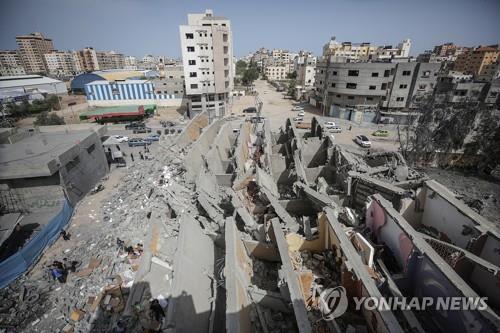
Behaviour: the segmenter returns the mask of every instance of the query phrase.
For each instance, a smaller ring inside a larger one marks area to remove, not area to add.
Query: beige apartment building
[[[266,66],[265,69],[265,74],[268,80],[271,81],[282,80],[286,79],[288,74],[289,74],[289,67],[291,66],[287,66],[283,65],[284,66]]]
[[[52,51],[54,52],[44,54],[45,60],[47,67],[48,73],[55,76],[61,76],[76,75],[82,72],[82,70],[77,52],[73,51]]]
[[[454,70],[467,74],[471,74],[475,77],[481,76],[485,74],[485,72],[489,70],[491,66],[489,66],[497,61],[499,57],[500,53],[498,46],[494,47],[490,46],[482,46],[468,52],[462,54],[458,56],[455,63]]]
[[[25,73],[19,54],[17,50],[7,50],[3,51],[0,51],[0,75],[5,76],[23,75]]]
[[[100,70],[115,69],[123,69],[125,66],[125,57],[123,54],[114,52],[115,51],[97,51],[96,53],[97,63],[99,64]]]
[[[78,51],[77,52],[80,63],[80,66],[83,72],[90,72],[100,70],[96,52],[92,47],[87,47],[83,49]]]
[[[37,32],[27,35],[16,36],[16,41],[18,45],[21,60],[26,73],[47,73],[47,67],[45,61],[44,54],[52,52],[54,49],[52,40],[44,37],[41,33]]]

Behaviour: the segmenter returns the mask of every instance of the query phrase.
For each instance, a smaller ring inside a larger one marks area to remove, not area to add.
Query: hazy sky
[[[173,57],[180,57],[179,25],[187,23],[187,13],[202,12],[207,8],[212,8],[215,15],[226,16],[232,21],[235,56],[240,57],[260,47],[288,49],[294,51],[305,49],[320,55],[322,47],[333,35],[340,41],[369,42],[376,44],[396,44],[404,38],[411,38],[413,44],[411,53],[415,55],[440,43],[450,41],[466,46],[498,43],[500,39],[500,0],[298,0],[130,0],[0,0],[0,49],[16,49],[15,35],[39,31],[53,39],[56,50],[79,49],[89,45],[99,50],[115,50],[129,55],[160,54]]]

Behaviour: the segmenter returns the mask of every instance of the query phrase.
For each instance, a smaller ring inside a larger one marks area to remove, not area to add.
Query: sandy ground
[[[445,186],[453,192],[467,204],[482,216],[496,223],[500,226],[500,180],[492,177],[480,177],[474,174],[469,174],[461,171],[453,170],[446,170],[432,168],[424,170],[429,176]]]

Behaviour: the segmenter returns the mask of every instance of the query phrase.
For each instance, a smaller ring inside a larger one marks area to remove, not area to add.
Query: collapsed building
[[[62,302],[76,304],[84,320],[63,323],[81,331],[109,332],[119,320],[124,320],[130,332],[139,332],[150,325],[143,310],[151,298],[168,300],[166,317],[160,328],[170,332],[377,332],[499,331],[499,229],[458,200],[443,186],[408,166],[402,156],[396,152],[363,153],[340,146],[326,133],[321,119],[314,118],[310,125],[297,127],[288,119],[279,132],[272,132],[266,119],[251,121],[236,116],[210,122],[206,113],[200,113],[188,123],[178,136],[162,136],[157,157],[151,161],[138,161],[140,168],[131,172],[104,207],[104,218],[117,236],[128,235],[130,244],[144,242],[144,252],[138,258],[101,254],[99,258],[103,276],[98,276],[95,261],[88,261],[84,277],[69,283],[68,297]],[[487,309],[451,310],[356,307],[353,297],[379,299],[385,298],[440,297],[487,298]],[[110,235],[96,235],[93,244],[114,253]],[[54,330],[61,326],[54,320],[44,326]],[[64,311],[57,309],[58,318],[65,318]],[[349,301],[337,302],[343,296]]]
[[[255,137],[263,137],[260,141],[246,137],[247,144],[240,151],[248,160],[241,159],[238,170],[247,177],[233,186],[240,207],[235,210],[235,226],[226,224],[226,278],[228,297],[227,330],[240,332],[255,331],[254,321],[260,322],[257,331],[272,330],[274,321],[266,319],[266,311],[279,312],[281,318],[290,318],[282,304],[293,310],[297,325],[291,331],[310,332],[370,331],[375,332],[477,330],[494,331],[499,329],[498,304],[499,261],[498,246],[500,240],[498,228],[455,198],[447,189],[424,174],[410,168],[398,152],[387,152],[363,154],[338,145],[326,134],[321,120],[313,119],[311,126],[297,129],[289,119],[279,133],[268,133],[253,127]],[[454,311],[368,310],[356,311],[351,303],[340,318],[330,318],[320,296],[333,292],[339,286],[345,288],[348,297],[407,297],[460,297],[468,299],[487,298],[488,308]],[[264,266],[266,273],[279,278],[279,289],[261,291],[265,298],[252,297],[255,286],[252,282],[252,267],[263,261],[275,264]],[[264,156],[247,153],[247,146],[263,152]],[[251,164],[255,170],[249,173]]]
[[[42,126],[33,131],[25,130],[5,130],[0,147],[0,222],[1,230],[0,287],[4,287],[29,268],[32,263],[37,259],[47,245],[53,241],[70,220],[74,207],[108,172],[108,166],[100,138],[107,132],[103,126],[68,125],[66,126]]]

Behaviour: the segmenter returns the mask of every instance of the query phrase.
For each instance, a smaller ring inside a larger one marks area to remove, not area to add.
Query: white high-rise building
[[[233,88],[233,56],[232,35],[230,22],[227,18],[214,16],[212,10],[207,10],[203,14],[188,14],[188,25],[180,25],[181,44],[186,90],[186,94],[189,99],[188,107],[190,118],[203,111],[208,111],[210,120],[219,117],[223,117],[229,110],[228,102],[230,93]]]
[[[45,61],[49,74],[56,76],[76,75],[82,72],[81,64],[77,52],[73,51],[52,51],[52,52],[44,54]]]

